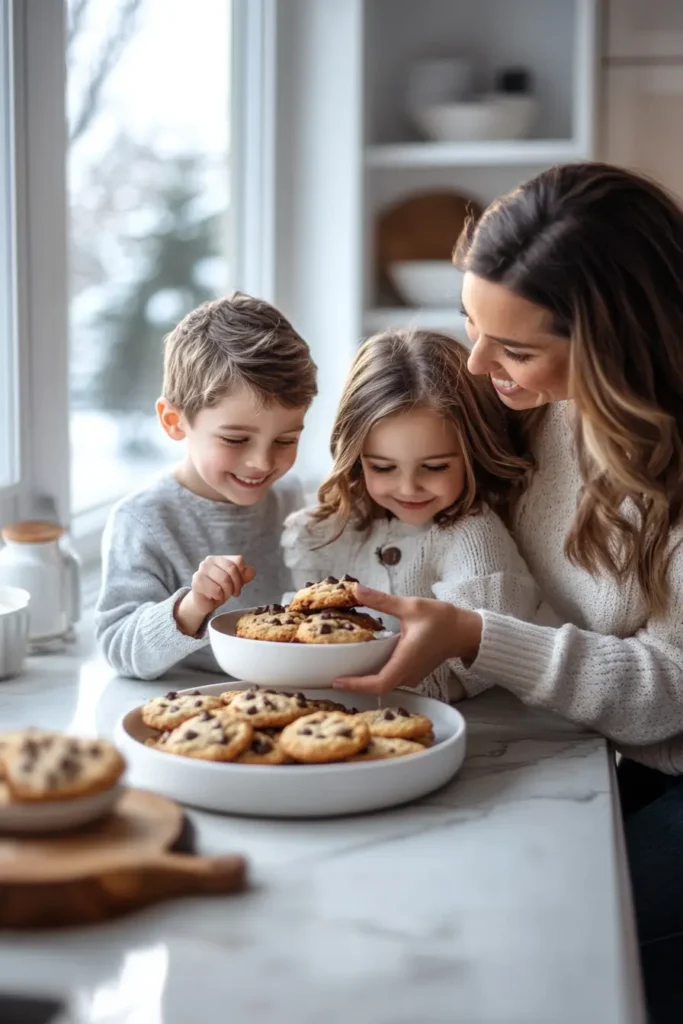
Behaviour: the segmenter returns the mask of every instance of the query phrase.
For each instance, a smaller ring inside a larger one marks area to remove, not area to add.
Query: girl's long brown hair
[[[346,382],[333,429],[331,446],[335,466],[318,491],[319,504],[313,518],[319,521],[335,516],[341,532],[348,523],[358,530],[368,529],[373,521],[389,514],[371,499],[366,488],[360,459],[366,438],[372,427],[383,418],[419,407],[433,409],[456,427],[464,457],[467,485],[455,503],[435,518],[443,526],[480,507],[483,502],[500,511],[508,509],[512,489],[526,479],[532,467],[530,459],[517,456],[507,431],[508,413],[496,397],[488,378],[474,378],[466,369],[468,350],[452,338],[435,332],[397,330],[379,334],[366,341],[359,349]]]
[[[491,205],[477,225],[468,225],[455,258],[468,271],[503,286],[552,313],[557,334],[571,339],[570,386],[577,412],[575,430],[583,482],[576,518],[564,545],[570,561],[594,574],[603,569],[620,581],[634,574],[652,615],[665,613],[670,597],[667,569],[671,553],[670,531],[681,519],[683,508],[683,212],[675,200],[653,182],[616,167],[597,163],[560,166],[550,169]],[[537,412],[525,418],[528,429],[538,418]]]

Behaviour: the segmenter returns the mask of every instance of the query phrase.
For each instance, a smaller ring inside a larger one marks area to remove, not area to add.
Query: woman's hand
[[[332,684],[339,689],[384,693],[400,686],[415,687],[439,665],[450,658],[460,658],[467,666],[476,658],[481,638],[482,621],[479,613],[459,608],[449,603],[435,600],[392,596],[359,585],[356,589],[360,604],[395,617],[401,620],[401,637],[391,658],[378,674],[364,677],[340,677]]]

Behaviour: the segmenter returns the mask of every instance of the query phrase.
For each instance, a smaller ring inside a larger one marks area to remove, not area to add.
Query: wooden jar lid
[[[19,522],[5,526],[2,530],[2,538],[13,543],[45,543],[58,540],[65,532],[64,527],[54,522],[36,520]]]

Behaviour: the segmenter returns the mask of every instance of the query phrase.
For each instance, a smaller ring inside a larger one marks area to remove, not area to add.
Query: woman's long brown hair
[[[609,165],[594,163],[553,167],[490,206],[477,225],[468,225],[455,257],[466,270],[505,287],[552,313],[557,334],[571,339],[570,392],[576,406],[576,437],[583,482],[575,520],[566,540],[565,551],[572,562],[594,574],[603,569],[620,581],[635,574],[651,615],[665,614],[669,603],[668,565],[671,553],[670,530],[681,521],[683,509],[683,210],[665,191],[647,179]],[[528,427],[539,418],[537,411],[525,418]]]
[[[433,409],[456,427],[463,452],[467,484],[457,501],[434,519],[444,526],[466,514],[478,510],[483,502],[502,512],[508,509],[512,490],[526,480],[532,465],[529,459],[518,456],[508,434],[508,413],[497,398],[488,378],[474,378],[466,369],[468,350],[449,336],[431,332],[387,331],[369,339],[360,347],[346,382],[333,429],[331,443],[334,467],[318,491],[319,504],[313,518],[319,521],[335,516],[341,532],[348,523],[358,530],[367,530],[375,519],[389,515],[368,496],[360,459],[365,440],[373,426],[382,419],[419,407]]]

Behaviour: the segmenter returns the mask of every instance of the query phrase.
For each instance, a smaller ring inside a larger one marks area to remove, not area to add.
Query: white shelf
[[[365,333],[372,333],[392,328],[407,328],[442,331],[453,335],[464,341],[467,339],[464,317],[454,308],[377,307],[365,311],[363,318],[363,326]]]
[[[530,140],[457,143],[434,142],[418,142],[370,146],[365,148],[365,164],[371,168],[448,167],[463,166],[520,166],[549,165],[554,163],[585,159],[586,154],[581,147],[571,140]]]

